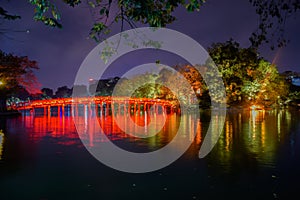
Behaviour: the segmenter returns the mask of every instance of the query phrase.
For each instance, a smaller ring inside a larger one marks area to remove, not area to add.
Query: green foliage
[[[295,92],[291,92],[288,96],[287,100],[290,104],[291,101],[291,105],[295,104],[295,102],[300,102],[300,91],[293,91]]]
[[[196,10],[199,11],[200,9],[201,4],[205,1],[191,0],[190,2],[185,5],[186,9],[190,12],[192,12]]]
[[[286,98],[288,94],[288,87],[285,81],[281,78],[275,65],[273,65],[265,60],[261,60],[258,65],[257,69],[250,75],[253,80],[253,82],[243,85],[243,90],[244,94],[252,103],[256,104],[260,104],[267,107],[277,104],[281,104]],[[245,88],[250,89],[249,93]]]
[[[185,0],[161,0],[157,1],[149,0],[120,0],[116,1],[108,0],[89,0],[87,3],[93,11],[92,12],[96,22],[94,24],[90,32],[90,36],[97,41],[101,41],[101,34],[107,34],[110,32],[109,28],[112,23],[122,21],[122,30],[124,22],[128,23],[131,27],[135,27],[135,23],[137,22],[150,25],[152,27],[164,27],[168,24],[172,23],[176,19],[173,13],[178,6],[185,6],[188,11],[199,11],[200,7],[206,1],[202,0],[191,0],[186,2]],[[35,6],[35,12],[34,19],[42,22],[47,25],[55,27],[62,27],[60,20],[60,15],[54,3],[49,0],[29,0],[30,3]],[[82,3],[80,0],[63,0],[67,5],[74,7]],[[117,12],[114,10],[120,10]]]
[[[154,74],[150,73],[146,73],[144,74],[136,75],[130,78],[130,79],[126,78],[120,79],[117,86],[115,88],[114,95],[117,96],[126,96],[131,95],[131,97],[146,98],[158,98],[160,95],[160,90],[161,86],[156,84],[156,81],[158,77]],[[135,88],[138,84],[139,88]]]
[[[187,80],[181,72],[180,74],[179,68],[180,70],[181,66],[175,66],[175,67],[177,71],[173,70],[163,69],[159,72],[159,78],[158,76],[159,82],[165,83],[163,84],[166,85],[172,85],[173,87],[173,91],[165,87],[161,89],[161,94],[160,98],[171,100],[179,100],[185,104],[186,105],[190,104],[191,102],[191,94],[192,90],[191,89],[191,84],[187,85]],[[185,70],[180,71],[184,73]],[[187,69],[186,72],[188,71]]]
[[[135,22],[139,23],[146,24],[152,27],[163,27],[175,21],[174,11],[180,6],[185,7],[188,12],[199,11],[205,0],[154,0],[118,0],[114,1],[110,0],[89,0],[85,2],[90,8],[95,22],[90,31],[91,37],[97,41],[102,41],[102,34],[106,34],[110,33],[110,28],[113,23],[121,21],[121,30],[123,30],[124,22],[129,24],[132,28],[136,27]],[[287,1],[283,0],[249,0],[250,5],[254,7],[256,12],[259,17],[258,29],[253,32],[249,38],[253,48],[257,48],[263,44],[269,44],[271,49],[286,46],[289,41],[286,39],[285,30],[286,23],[289,18],[296,15],[300,8],[300,0],[291,0]],[[53,1],[55,0],[28,0],[31,4],[35,6],[34,14],[34,18],[36,21],[40,21],[49,26],[62,28],[60,21],[60,14]],[[0,7],[0,17],[13,20],[20,18],[20,16],[8,14],[8,13],[4,8]],[[78,6],[84,2],[80,0],[63,0],[64,3],[72,7]]]
[[[95,23],[92,28],[90,32],[90,37],[96,41],[98,42],[99,41],[98,39],[99,33],[102,33],[104,31],[108,31],[105,33],[109,33],[108,28],[104,23],[100,22],[99,23]]]
[[[60,15],[55,5],[48,0],[29,0],[30,3],[35,6],[34,13],[34,18],[36,21],[40,21],[49,26],[61,28],[63,26],[59,23],[60,17]],[[74,1],[64,1],[66,2],[70,5],[72,6]]]
[[[193,99],[192,93],[199,91],[198,97],[202,96],[203,92],[199,92],[202,85],[201,76],[194,67],[187,65],[183,66],[175,66],[176,70],[171,70],[164,68],[159,71],[159,73],[148,73],[136,75],[129,79],[125,78],[121,79],[120,80],[115,88],[114,95],[119,96],[127,96],[143,98],[144,97],[146,98],[163,99],[175,101],[180,100],[185,106],[199,103],[198,99]],[[140,86],[137,88],[135,87]]]
[[[227,100],[228,105],[240,105],[244,104],[248,105],[255,104],[260,104],[264,106],[269,106],[279,104],[286,98],[288,91],[285,81],[281,78],[275,65],[273,65],[259,56],[255,49],[251,48],[240,48],[238,43],[236,43],[231,40],[224,43],[218,43],[209,48],[209,53],[211,57],[217,65],[220,72],[221,72],[226,90]]]
[[[256,69],[261,58],[258,57],[258,53],[254,49],[250,48],[240,48],[238,43],[234,42],[232,39],[224,43],[219,43],[213,44],[211,48],[208,49],[209,54],[218,67],[218,69],[222,75],[226,91],[227,97],[227,102],[229,105],[240,104],[242,100],[241,86],[246,80],[252,81],[249,75],[252,71]]]

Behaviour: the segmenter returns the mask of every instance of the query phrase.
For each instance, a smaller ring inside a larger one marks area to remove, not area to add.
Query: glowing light
[[[16,104],[16,109],[19,110],[25,110],[35,108],[41,108],[47,106],[53,107],[54,106],[70,105],[87,104],[87,105],[91,103],[96,104],[101,104],[104,102],[108,103],[106,104],[111,104],[112,102],[121,104],[125,102],[128,102],[136,104],[144,104],[146,103],[150,105],[158,105],[164,107],[168,107],[172,108],[175,103],[176,106],[176,101],[172,100],[157,99],[145,98],[138,98],[116,97],[102,97],[98,96],[100,97],[86,97],[68,98],[52,99],[36,100],[28,102],[20,102]]]
[[[256,105],[254,105],[250,106],[250,109],[253,110],[260,110],[264,109],[260,106]]]
[[[3,81],[0,81],[0,86],[5,84],[4,83]]]

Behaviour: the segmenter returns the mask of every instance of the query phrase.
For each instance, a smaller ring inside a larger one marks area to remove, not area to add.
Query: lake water
[[[299,199],[300,185],[300,110],[261,110],[257,111],[245,110],[228,110],[224,126],[224,130],[213,149],[205,158],[199,159],[198,154],[210,121],[210,111],[202,111],[199,118],[195,118],[189,115],[180,116],[175,114],[164,116],[160,114],[156,116],[158,125],[166,118],[166,123],[157,135],[148,139],[141,139],[125,134],[117,125],[111,116],[85,118],[81,116],[75,119],[82,123],[76,129],[73,119],[67,111],[63,114],[48,116],[28,113],[18,117],[10,118],[1,118],[0,128],[4,133],[0,145],[0,199],[106,199],[110,200],[131,199],[227,199]],[[82,143],[80,139],[88,141],[88,148],[94,148],[107,142],[107,138],[97,134],[97,129],[92,122],[99,123],[109,139],[115,144],[124,149],[135,152],[145,152],[154,151],[168,144],[175,136],[181,117],[188,132],[175,141],[179,149],[181,145],[181,137],[192,142],[190,148],[177,160],[169,166],[153,172],[137,174],[117,171],[103,164],[93,157]],[[142,126],[148,122],[143,114],[132,118],[136,123]],[[118,122],[123,123],[125,119],[119,118]],[[135,127],[127,127],[129,131]]]

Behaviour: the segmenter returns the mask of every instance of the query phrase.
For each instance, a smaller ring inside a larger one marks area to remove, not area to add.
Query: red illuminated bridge
[[[28,102],[22,102],[10,107],[21,111],[24,110],[36,111],[38,109],[42,109],[44,114],[50,114],[52,109],[50,108],[56,108],[58,113],[59,112],[65,113],[65,108],[71,109],[73,113],[74,112],[79,113],[79,109],[82,108],[85,110],[91,110],[91,107],[95,109],[97,113],[108,114],[111,112],[134,112],[147,111],[152,108],[155,112],[159,112],[159,110],[165,109],[169,112],[174,112],[179,111],[176,109],[177,101],[163,100],[161,99],[143,98],[113,97],[110,96],[106,97],[100,97],[84,97],[68,98],[64,98],[41,100],[36,100]]]

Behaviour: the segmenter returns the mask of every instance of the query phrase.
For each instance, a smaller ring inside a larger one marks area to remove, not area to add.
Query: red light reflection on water
[[[38,142],[47,137],[49,137],[53,139],[62,139],[59,141],[57,141],[57,143],[65,145],[72,145],[76,143],[75,141],[78,139],[78,135],[76,131],[72,117],[68,116],[62,116],[64,117],[56,116],[36,116],[30,115],[28,116],[23,116],[22,120],[27,130],[30,130],[28,135],[30,139],[36,142]]]
[[[110,115],[105,116],[105,115],[96,117],[95,115],[84,115],[73,118],[71,116],[63,115],[58,116],[42,115],[35,116],[31,114],[22,116],[22,120],[26,129],[29,130],[29,138],[35,142],[38,142],[46,138],[49,139],[58,144],[65,145],[81,145],[79,138],[82,140],[87,140],[91,147],[98,143],[105,142],[109,139],[110,141],[118,140],[125,140],[131,142],[139,141],[141,139],[125,133],[134,133],[138,127],[144,128],[146,133],[147,126],[152,119],[157,126],[163,127],[155,136],[159,141],[151,139],[151,142],[155,141],[153,145],[169,142],[175,136],[179,123],[178,124],[179,117],[175,114],[166,114],[164,113],[156,114],[150,118],[150,115],[143,114],[130,115],[130,119],[135,123],[130,125],[128,123],[128,115],[118,114],[114,116]],[[118,125],[126,128],[126,130],[122,130]],[[75,127],[74,120],[76,120],[77,127]],[[163,119],[166,118],[166,123],[161,125],[165,120]],[[107,136],[105,137],[102,133],[103,133]]]

